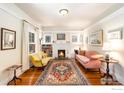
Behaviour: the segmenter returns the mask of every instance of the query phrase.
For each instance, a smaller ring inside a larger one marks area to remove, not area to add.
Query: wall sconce
[[[42,38],[43,37],[39,38],[40,45],[42,43],[40,42],[44,39]]]
[[[55,43],[54,39],[53,42],[54,43]]]

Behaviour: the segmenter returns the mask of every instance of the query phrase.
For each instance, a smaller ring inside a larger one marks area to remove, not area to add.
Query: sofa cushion
[[[90,59],[84,56],[80,55],[76,55],[77,59],[81,62],[86,63],[90,61]]]

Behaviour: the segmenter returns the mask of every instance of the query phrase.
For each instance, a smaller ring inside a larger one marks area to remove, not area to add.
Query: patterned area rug
[[[85,77],[81,72],[79,68],[77,67],[76,63],[70,60],[55,60],[52,62],[50,62],[46,68],[43,73],[36,82],[35,85],[89,85],[89,83]]]

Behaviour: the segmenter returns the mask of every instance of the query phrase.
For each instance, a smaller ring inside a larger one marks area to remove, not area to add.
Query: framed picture
[[[57,34],[57,40],[65,40],[65,34],[63,33],[59,33],[61,34]]]
[[[45,37],[45,42],[47,43],[51,43],[51,36],[47,35]]]
[[[98,30],[100,31],[92,32],[89,36],[89,44],[91,45],[102,46],[103,44],[103,31],[102,30]]]
[[[123,33],[122,28],[119,28],[114,30],[108,31],[108,38],[109,40],[122,39],[123,37]]]
[[[43,37],[43,43],[46,44],[52,44],[53,43],[52,40],[53,37],[52,36],[54,35],[50,34],[44,34]]]
[[[72,35],[72,41],[73,43],[77,43],[78,41],[78,36],[76,35]]]
[[[1,50],[5,50],[14,49],[16,48],[16,31],[10,30],[5,28],[1,28]]]

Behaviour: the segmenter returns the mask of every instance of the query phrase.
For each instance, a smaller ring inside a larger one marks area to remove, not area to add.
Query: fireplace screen
[[[65,50],[58,50],[58,58],[65,58]]]

